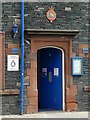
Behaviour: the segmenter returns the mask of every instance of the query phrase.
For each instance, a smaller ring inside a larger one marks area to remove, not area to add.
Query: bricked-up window
[[[4,62],[5,54],[5,33],[3,32],[4,33],[0,32],[0,90],[4,89],[5,87],[5,60]]]

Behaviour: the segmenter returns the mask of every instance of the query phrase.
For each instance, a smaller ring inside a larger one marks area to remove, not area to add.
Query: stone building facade
[[[88,2],[54,2],[25,2],[25,57],[25,78],[26,82],[30,83],[30,85],[24,87],[25,100],[24,107],[25,113],[29,113],[38,112],[38,101],[37,74],[37,53],[38,49],[43,47],[50,46],[58,47],[63,49],[65,53],[65,86],[64,84],[65,89],[64,94],[63,92],[65,99],[65,111],[88,111],[90,110],[89,105],[89,97],[90,93],[89,80],[89,75],[90,69],[89,71],[90,64],[89,66],[90,53],[86,54],[83,53],[83,48],[90,48],[89,43],[90,37],[89,33],[90,31],[89,26],[90,28],[90,16],[89,14],[90,6]],[[20,81],[20,70],[17,72],[13,72],[7,71],[7,55],[12,55],[12,48],[17,48],[20,50],[16,54],[20,56],[20,60],[18,61],[21,61],[21,50],[20,52],[21,44],[21,18],[20,20],[21,12],[21,3],[17,2],[4,2],[6,3],[2,3],[2,26],[0,36],[1,41],[3,41],[0,45],[3,45],[2,52],[1,52],[4,57],[3,61],[5,60],[5,65],[4,63],[1,69],[2,69],[2,74],[3,74],[1,82],[3,84],[0,86],[1,90],[0,93],[2,96],[2,114],[19,114],[20,112],[20,107],[19,109],[20,101],[20,97],[19,92],[20,86],[19,88],[18,84]],[[76,56],[83,57],[84,63],[84,71],[83,75],[79,76],[72,76],[72,69],[71,58]],[[52,23],[47,19],[46,14],[50,7],[54,8],[54,10],[56,13],[56,18]],[[12,27],[15,22],[18,26],[18,33],[15,38],[12,38]],[[1,61],[0,61],[2,65],[3,62]]]

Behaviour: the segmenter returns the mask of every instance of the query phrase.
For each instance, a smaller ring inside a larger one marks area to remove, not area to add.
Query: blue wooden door
[[[38,51],[38,93],[39,109],[56,110],[62,110],[63,103],[62,100],[63,102],[62,87],[62,51],[58,50],[60,49],[52,48],[44,48]]]

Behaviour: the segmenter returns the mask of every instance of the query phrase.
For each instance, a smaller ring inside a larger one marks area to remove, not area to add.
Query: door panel
[[[63,100],[62,95],[62,53],[59,49],[53,48],[44,48],[38,51],[38,91],[39,95],[38,93],[39,101],[39,108],[41,109],[45,109],[58,110],[56,109],[62,110],[62,98]]]

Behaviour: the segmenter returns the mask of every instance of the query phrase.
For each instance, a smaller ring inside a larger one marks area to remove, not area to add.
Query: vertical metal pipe
[[[22,115],[24,112],[24,0],[22,0],[21,5],[21,75],[20,88],[20,111]]]

